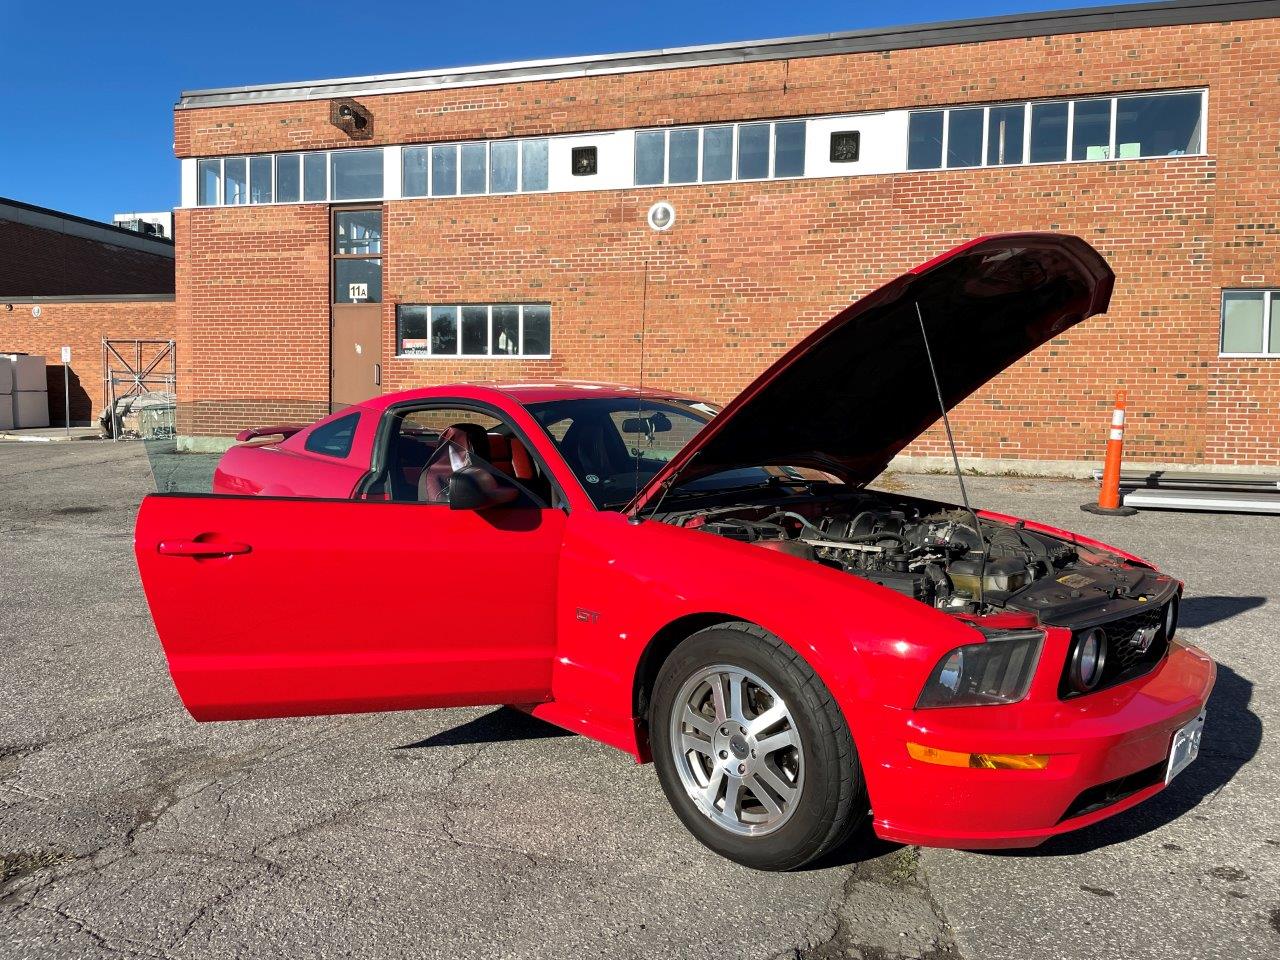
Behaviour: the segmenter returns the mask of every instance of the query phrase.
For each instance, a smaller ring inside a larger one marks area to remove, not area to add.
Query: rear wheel
[[[652,696],[650,739],[660,782],[678,816],[701,842],[726,857],[757,869],[782,870],[797,868],[845,841],[867,810],[865,786],[848,726],[828,689],[797,654],[763,629],[742,622],[702,629],[675,649],[661,668]]]

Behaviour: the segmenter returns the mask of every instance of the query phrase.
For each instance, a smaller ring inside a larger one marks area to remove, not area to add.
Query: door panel
[[[499,703],[532,703],[549,699],[557,570],[565,516],[560,510],[500,508],[479,512],[423,504],[154,495],[143,500],[134,535],[141,578],[175,685],[187,708],[197,720],[260,718]]]
[[[351,405],[360,403],[381,394],[382,345],[380,304],[334,303],[332,308],[331,363],[331,403],[335,405]]]

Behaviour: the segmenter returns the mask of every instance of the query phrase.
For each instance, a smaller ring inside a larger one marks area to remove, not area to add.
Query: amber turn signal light
[[[972,753],[944,750],[912,742],[907,742],[907,752],[912,758],[922,762],[951,767],[994,769],[1038,770],[1046,768],[1049,762],[1049,755],[1039,754],[1018,755],[1014,754]]]

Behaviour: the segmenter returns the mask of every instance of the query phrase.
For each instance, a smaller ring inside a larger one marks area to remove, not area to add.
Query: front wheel
[[[763,629],[741,622],[704,629],[685,640],[664,662],[655,685],[650,716],[650,736],[655,763],[664,792],[686,827],[704,844],[727,858],[757,869],[784,870],[797,868],[844,842],[867,811],[866,790],[854,746],[844,717],[824,684],[797,654]]]

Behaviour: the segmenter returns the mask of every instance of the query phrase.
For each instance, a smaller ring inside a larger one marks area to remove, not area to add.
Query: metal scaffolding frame
[[[105,400],[111,419],[113,439],[121,440],[121,426],[118,411],[118,401],[133,396],[141,396],[155,392],[176,392],[176,344],[174,340],[112,339],[103,338],[102,343]],[[120,365],[113,367],[113,360]]]

